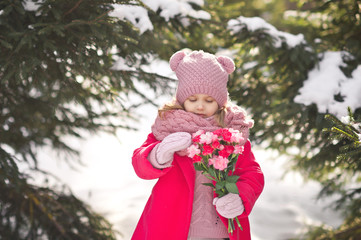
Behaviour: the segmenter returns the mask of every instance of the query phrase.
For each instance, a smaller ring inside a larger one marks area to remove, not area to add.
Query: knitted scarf
[[[165,113],[164,117],[157,117],[151,129],[156,139],[160,141],[170,134],[177,132],[187,132],[191,134],[196,132],[199,130],[204,130],[205,132],[209,132],[214,131],[220,128],[217,124],[213,116],[208,118],[204,118],[193,113],[182,110],[173,110]],[[224,121],[227,128],[232,128],[241,132],[246,141],[249,135],[249,130],[253,125],[253,120],[247,118],[247,114],[241,107],[234,105],[227,107],[227,109]]]

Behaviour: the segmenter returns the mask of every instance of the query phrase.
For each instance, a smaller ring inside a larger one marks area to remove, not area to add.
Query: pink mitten
[[[154,148],[150,154],[148,159],[155,167],[160,168],[169,167],[171,162],[172,162],[174,153],[180,150],[182,150],[190,146],[192,142],[191,140],[191,136],[189,133],[183,132],[177,132],[169,135],[163,139],[161,143],[160,143]]]
[[[213,203],[216,207],[217,212],[223,217],[231,219],[236,217],[240,215],[244,212],[244,206],[242,200],[238,194],[230,193],[228,193],[228,194],[220,198],[214,198]]]

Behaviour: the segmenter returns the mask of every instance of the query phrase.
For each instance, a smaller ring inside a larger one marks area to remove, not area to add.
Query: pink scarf
[[[172,133],[179,132],[187,132],[191,134],[199,130],[210,131],[214,131],[220,128],[217,124],[213,116],[208,118],[204,118],[195,114],[181,110],[175,110],[166,112],[164,117],[162,118],[158,116],[155,121],[152,127],[152,132],[157,140],[161,141],[167,136]],[[241,131],[245,139],[247,139],[249,135],[249,130],[253,125],[253,120],[247,118],[247,114],[240,106],[233,105],[227,108],[227,110],[224,121],[227,128],[232,128]]]

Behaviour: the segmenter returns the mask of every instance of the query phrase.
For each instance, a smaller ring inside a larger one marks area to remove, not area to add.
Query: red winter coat
[[[156,140],[153,134],[149,134],[147,139],[143,145],[134,151],[132,159],[133,166],[137,175],[143,179],[154,179],[159,178],[154,187],[132,237],[132,240],[187,240],[191,218],[193,201],[195,177],[195,170],[191,159],[186,156],[181,156],[174,154],[173,166],[162,170],[154,168],[146,158],[151,151],[160,141]],[[264,182],[263,174],[251,151],[251,145],[249,141],[245,144],[243,155],[242,153],[237,161],[235,174],[240,176],[237,184],[245,209],[243,214],[239,218],[243,231],[237,227],[235,232],[229,236],[231,240],[247,240],[251,239],[248,217],[257,199],[263,190]],[[226,227],[228,227],[228,220],[220,216]]]

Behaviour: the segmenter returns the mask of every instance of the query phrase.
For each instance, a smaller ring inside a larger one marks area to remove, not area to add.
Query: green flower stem
[[[232,230],[234,231],[235,229],[234,221],[233,220],[235,219],[231,219]]]
[[[231,222],[233,221],[230,219],[228,219],[228,233],[231,233],[233,236],[233,231]]]
[[[238,226],[241,230],[242,232],[243,230],[243,229],[239,221],[238,217],[235,218]]]
[[[207,167],[202,160],[201,164],[204,169],[207,169]]]
[[[231,233],[233,236],[233,233],[235,230],[234,220],[236,220],[237,225],[241,230],[242,232],[243,230],[243,229],[240,223],[238,218],[236,217],[232,219],[228,219],[228,233]]]

